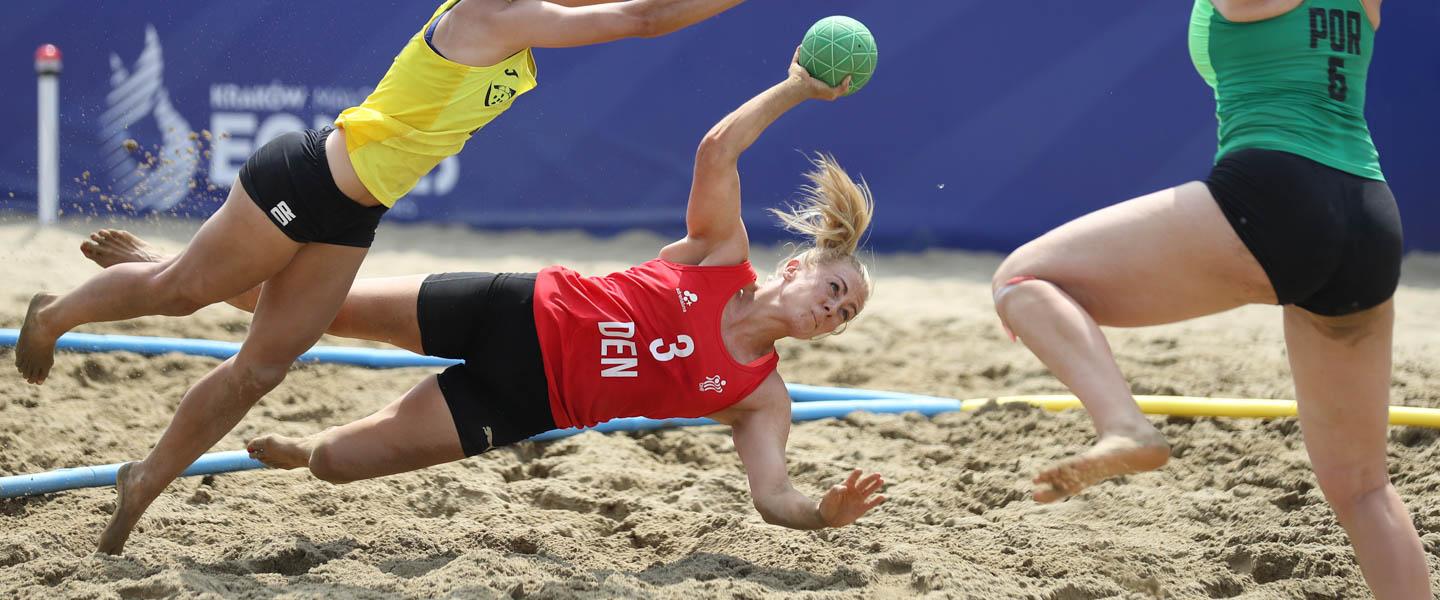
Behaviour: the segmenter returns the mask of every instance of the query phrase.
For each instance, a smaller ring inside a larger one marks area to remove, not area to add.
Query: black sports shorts
[[[322,243],[367,248],[371,246],[380,220],[388,208],[382,205],[370,207],[360,205],[342,193],[336,185],[327,162],[325,143],[333,128],[286,133],[265,144],[251,155],[239,172],[238,179],[244,190],[278,228],[294,241],[301,243]]]
[[[1398,285],[1402,252],[1402,225],[1394,198],[1386,182],[1359,177],[1288,152],[1260,149],[1242,149],[1227,154],[1216,163],[1205,183],[1231,225],[1267,274],[1281,304],[1293,304],[1320,315],[1339,316],[1366,310],[1389,300]]]
[[[428,276],[420,287],[417,308],[422,347],[427,355],[464,360],[463,364],[450,366],[437,379],[457,429],[465,454],[470,457],[556,428],[550,408],[548,386],[532,309],[536,274],[442,273]]]

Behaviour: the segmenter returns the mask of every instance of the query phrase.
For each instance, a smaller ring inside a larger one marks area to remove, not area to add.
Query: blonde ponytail
[[[790,255],[780,261],[780,269],[791,260],[796,259],[807,265],[816,266],[845,261],[854,266],[860,275],[867,294],[873,289],[873,283],[868,270],[856,255],[873,216],[874,204],[871,191],[863,179],[857,184],[836,161],[832,155],[818,153],[809,159],[813,168],[804,175],[808,182],[802,186],[799,201],[783,210],[769,209],[786,229],[809,238],[808,243],[798,245]]]
[[[855,254],[870,223],[874,209],[873,197],[868,185],[862,180],[858,185],[830,155],[818,154],[809,159],[814,168],[805,174],[808,183],[801,187],[801,196],[798,203],[783,210],[770,209],[786,229],[811,239],[809,246],[795,256],[814,254],[809,262],[823,264]]]

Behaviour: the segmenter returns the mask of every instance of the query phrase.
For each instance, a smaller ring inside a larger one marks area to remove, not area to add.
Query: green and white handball
[[[857,92],[869,82],[875,70],[878,56],[877,48],[873,35],[861,22],[846,16],[829,16],[818,21],[807,31],[801,44],[799,62],[812,76],[832,86],[838,85],[847,75],[852,77],[848,95]]]

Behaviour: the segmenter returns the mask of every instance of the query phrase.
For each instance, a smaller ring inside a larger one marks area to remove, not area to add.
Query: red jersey
[[[621,272],[599,277],[584,277],[565,267],[550,267],[540,271],[536,281],[534,302],[535,320],[548,384],[552,414],[558,427],[589,427],[613,418],[640,416],[653,418],[696,417],[713,414],[746,398],[776,367],[779,357],[773,352],[748,364],[739,363],[726,349],[721,333],[721,315],[727,301],[757,277],[749,263],[724,266],[691,266],[655,259]]]

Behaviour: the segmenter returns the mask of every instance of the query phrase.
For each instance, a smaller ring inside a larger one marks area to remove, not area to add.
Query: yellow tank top
[[[447,0],[437,9],[425,26],[408,41],[376,88],[360,106],[346,109],[335,119],[335,125],[345,130],[348,155],[362,184],[384,205],[391,206],[442,160],[459,152],[469,137],[508,108],[514,98],[536,87],[535,66],[531,49],[525,49],[490,67],[472,67],[452,62],[438,55],[425,40],[425,30],[459,0]]]

